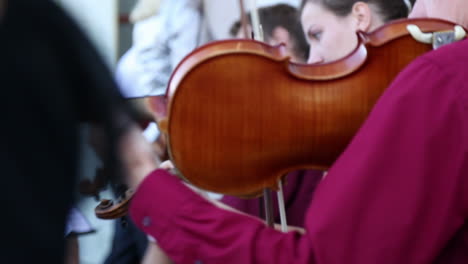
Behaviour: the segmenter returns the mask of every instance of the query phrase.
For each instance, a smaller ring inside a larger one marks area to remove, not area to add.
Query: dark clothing
[[[113,241],[111,250],[109,255],[105,260],[104,264],[131,264],[140,263],[145,253],[148,243],[147,235],[136,227],[128,215],[123,218],[124,223],[116,221],[115,225]]]
[[[111,75],[93,48],[73,22],[52,1],[10,0],[6,5],[4,16],[0,21],[0,85],[3,99],[0,105],[2,120],[0,157],[3,186],[0,196],[4,212],[0,222],[3,229],[1,237],[4,245],[0,250],[0,263],[63,263],[65,222],[72,200],[73,187],[77,178],[80,140],[78,126],[82,120],[91,120],[102,123],[106,129],[109,139],[115,142],[118,129],[124,126],[116,121],[116,116],[122,117],[122,101]]]

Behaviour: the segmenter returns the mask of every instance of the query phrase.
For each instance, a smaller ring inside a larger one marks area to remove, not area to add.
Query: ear
[[[355,18],[357,29],[358,30],[365,32],[369,31],[371,27],[372,17],[372,12],[370,7],[369,4],[362,2],[357,2],[353,5],[352,12],[352,16]]]
[[[291,41],[289,32],[284,28],[280,26],[278,26],[273,30],[271,39],[268,41],[270,45],[277,45],[281,43],[283,43],[287,45],[285,46],[289,46],[291,45]]]

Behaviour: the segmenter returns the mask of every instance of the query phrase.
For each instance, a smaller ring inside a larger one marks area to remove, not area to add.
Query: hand
[[[163,162],[159,165],[159,168],[167,170],[173,170],[175,168],[172,162],[170,161],[172,160],[167,160]]]
[[[136,189],[143,179],[151,172],[157,168],[160,163],[160,161],[154,151],[149,142],[143,137],[141,129],[133,125],[122,137],[120,141],[119,150],[120,157],[125,169],[127,182],[130,187]]]
[[[163,133],[162,132],[152,144],[155,152],[161,161],[162,160],[168,160],[169,158],[167,147],[167,144],[166,135]]]
[[[167,255],[155,242],[149,241],[148,244],[145,254],[141,263],[142,264],[158,263],[161,264],[171,264],[173,263],[169,258]]]

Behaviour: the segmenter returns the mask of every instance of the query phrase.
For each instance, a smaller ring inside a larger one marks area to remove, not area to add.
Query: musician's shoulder
[[[465,64],[468,59],[468,39],[463,40],[454,43],[445,45],[423,56],[425,59],[430,61],[436,65],[441,67],[447,70],[447,67],[461,68],[465,68],[466,72],[468,73],[468,68],[464,67]]]

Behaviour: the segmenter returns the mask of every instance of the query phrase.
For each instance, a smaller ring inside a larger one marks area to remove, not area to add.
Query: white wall
[[[109,66],[113,68],[117,60],[118,48],[118,1],[114,0],[55,0],[66,9],[88,35]]]
[[[220,39],[229,38],[229,30],[231,26],[234,22],[240,18],[239,0],[204,0],[205,4],[205,14],[206,14],[211,33],[215,39]],[[301,0],[255,0],[258,7],[266,6],[281,3],[289,4],[296,7],[300,5]],[[244,5],[247,11],[248,11],[251,5],[251,0],[244,0]]]

